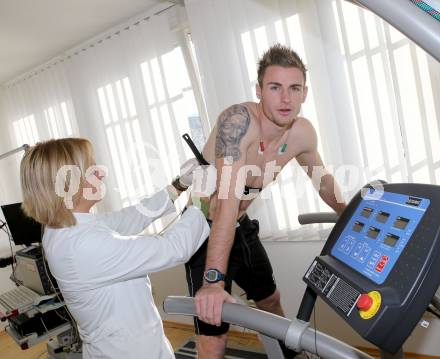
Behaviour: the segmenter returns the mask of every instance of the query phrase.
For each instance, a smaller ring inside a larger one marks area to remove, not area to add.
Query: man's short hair
[[[295,51],[286,46],[279,44],[275,44],[266,51],[261,58],[258,64],[258,82],[261,88],[263,84],[263,78],[267,67],[272,66],[279,66],[287,68],[291,67],[299,69],[302,73],[304,77],[304,84],[306,81],[306,73],[307,69],[301,59]]]

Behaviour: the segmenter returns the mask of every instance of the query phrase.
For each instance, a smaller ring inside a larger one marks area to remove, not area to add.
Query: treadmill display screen
[[[367,233],[367,236],[372,239],[376,239],[380,232],[380,229],[374,227],[370,227]]]
[[[384,244],[389,245],[387,246],[393,247],[395,246],[399,239],[399,237],[393,234],[388,233],[385,238],[384,240]]]
[[[412,240],[413,234],[430,205],[430,200],[425,198],[417,198],[417,207],[414,198],[407,195],[384,191],[379,195],[371,189],[363,198],[331,250],[331,255],[377,284],[382,284],[386,279],[403,251],[408,242]]]
[[[402,217],[397,217],[393,225],[393,227],[404,230],[408,224],[410,220]]]
[[[388,219],[390,215],[391,214],[381,211],[377,214],[376,219],[377,221],[381,223],[385,223]]]
[[[362,222],[356,221],[353,227],[353,231],[357,232],[361,232],[364,226],[364,224]]]
[[[361,213],[362,216],[366,218],[369,218],[373,210],[370,208],[367,207],[363,208],[363,209]]]

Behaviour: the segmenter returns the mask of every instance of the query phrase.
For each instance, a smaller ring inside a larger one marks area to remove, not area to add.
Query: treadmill
[[[298,352],[305,350],[327,359],[354,358],[371,358],[370,356],[334,338],[309,327],[309,321],[317,296],[346,321],[348,325],[365,339],[379,348],[382,358],[390,359],[403,358],[402,346],[432,301],[440,284],[440,222],[437,217],[440,212],[440,186],[408,183],[388,184],[379,182],[362,188],[353,198],[334,226],[320,255],[316,257],[305,272],[303,279],[307,285],[297,317],[294,321],[269,313],[237,304],[225,303],[223,307],[222,320],[257,331],[261,334],[268,358],[284,358],[277,340],[283,340],[288,347]],[[168,297],[164,303],[164,311],[170,314],[194,315],[194,298],[182,297]]]

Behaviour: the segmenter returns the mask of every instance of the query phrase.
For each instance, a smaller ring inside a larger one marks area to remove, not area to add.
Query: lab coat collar
[[[85,213],[73,212],[73,214],[78,223],[86,223],[94,221],[96,218],[94,214],[90,213]]]

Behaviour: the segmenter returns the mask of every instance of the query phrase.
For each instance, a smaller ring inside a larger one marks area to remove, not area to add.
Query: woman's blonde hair
[[[81,178],[76,180],[79,184],[78,190],[71,198],[74,207],[82,192],[82,186],[87,168],[94,164],[92,144],[86,139],[80,138],[63,138],[38,143],[27,150],[21,162],[20,171],[21,186],[23,194],[23,201],[22,208],[26,214],[42,224],[55,228],[61,228],[76,225],[76,220],[71,211],[66,204],[65,198],[60,194],[59,185],[56,181],[60,179],[57,175],[64,166],[73,166],[81,172]],[[74,170],[67,173],[61,186],[61,191],[69,192],[70,186],[73,182]]]

